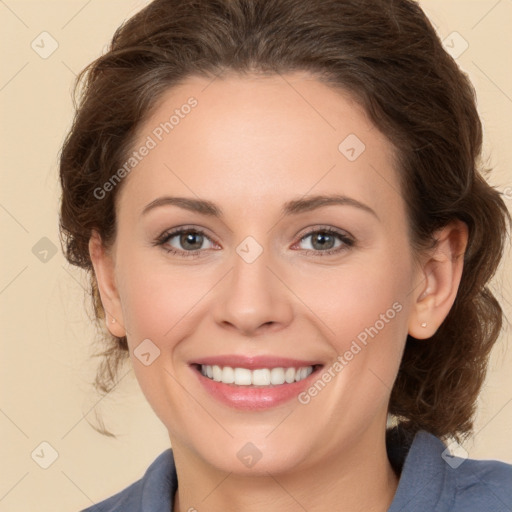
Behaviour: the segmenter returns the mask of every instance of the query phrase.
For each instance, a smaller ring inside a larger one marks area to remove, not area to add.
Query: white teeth
[[[252,373],[249,369],[241,368],[235,368],[234,371],[234,376],[235,380],[234,383],[238,385],[251,385],[252,383]]]
[[[222,375],[223,371],[222,370],[219,366],[215,365],[214,365],[212,369],[213,371],[213,380],[217,381],[218,382],[222,381]]]
[[[285,372],[283,368],[274,368],[270,370],[270,381],[272,385],[279,385],[284,384],[285,380]]]
[[[293,383],[295,380],[295,376],[296,372],[295,368],[287,368],[285,372],[285,381],[288,383]]]
[[[295,380],[296,382],[304,379],[312,373],[312,368],[311,366],[309,367],[302,367],[298,369],[295,375]]]
[[[202,375],[215,381],[227,384],[234,384],[240,386],[261,386],[282,385],[300,381],[308,377],[313,371],[313,366],[302,367],[298,368],[264,368],[252,370],[238,367],[235,368],[227,366],[221,367],[217,365],[201,365],[201,371]]]
[[[233,368],[229,367],[224,367],[222,373],[222,382],[227,383],[234,383],[235,381],[234,372]]]
[[[257,369],[252,372],[252,384],[259,386],[268,386],[270,383],[270,370],[268,369]]]

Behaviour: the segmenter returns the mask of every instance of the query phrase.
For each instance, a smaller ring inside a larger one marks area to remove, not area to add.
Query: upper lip
[[[237,367],[250,369],[269,368],[277,368],[281,367],[286,368],[297,368],[311,366],[321,365],[322,363],[316,360],[301,360],[276,356],[267,355],[251,356],[233,355],[219,355],[210,357],[206,357],[191,361],[190,364],[215,366],[216,365],[221,367],[226,366],[235,368]]]

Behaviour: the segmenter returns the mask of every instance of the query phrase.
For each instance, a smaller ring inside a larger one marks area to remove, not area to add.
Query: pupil
[[[315,246],[315,243],[319,242],[319,246],[314,248],[326,249],[326,244],[329,245],[329,241],[331,242],[333,241],[333,237],[331,235],[323,233],[318,233],[316,237],[313,238],[313,246]],[[328,248],[332,248],[330,245]]]
[[[202,244],[202,240],[201,239],[202,235],[197,233],[187,233],[189,234],[182,235],[180,240],[184,248],[188,248],[194,250],[194,249],[198,249],[200,248]],[[194,239],[196,238],[199,237],[199,242],[194,243]],[[189,244],[189,242],[192,246],[191,248]]]

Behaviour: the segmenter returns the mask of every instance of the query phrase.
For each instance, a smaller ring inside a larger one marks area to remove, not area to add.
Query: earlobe
[[[418,339],[426,339],[432,337],[448,314],[455,300],[462,276],[464,255],[468,240],[468,229],[465,223],[455,219],[435,234],[436,244],[435,248],[430,251],[421,266],[419,279],[420,283],[417,287],[417,291],[409,320],[409,334]]]
[[[110,254],[106,250],[98,233],[93,229],[89,242],[89,252],[95,275],[102,304],[105,311],[105,318],[106,326],[113,336],[122,337],[126,335],[119,296],[114,277],[114,263]]]

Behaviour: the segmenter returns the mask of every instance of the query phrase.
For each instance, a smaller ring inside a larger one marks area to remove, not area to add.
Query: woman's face
[[[231,76],[223,79],[192,78],[168,91],[154,113],[141,127],[136,145],[137,163],[125,178],[117,201],[118,231],[112,254],[118,305],[112,313],[126,330],[134,371],[148,401],[167,428],[174,448],[228,472],[297,471],[336,455],[347,458],[362,442],[383,437],[389,399],[404,347],[413,304],[421,290],[421,275],[413,263],[406,214],[390,144],[349,97],[302,73],[263,78]]]

